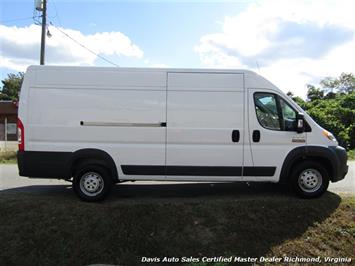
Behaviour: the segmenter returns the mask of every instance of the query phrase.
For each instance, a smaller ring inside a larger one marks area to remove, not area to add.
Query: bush
[[[293,97],[293,100],[297,102],[319,125],[333,133],[337,139],[340,145],[348,149],[355,149],[355,93],[354,89],[355,85],[355,78],[353,74],[342,74],[338,79],[331,78],[327,78],[321,81],[320,84],[321,88],[317,88],[312,85],[308,85],[307,101],[305,101],[299,97]]]

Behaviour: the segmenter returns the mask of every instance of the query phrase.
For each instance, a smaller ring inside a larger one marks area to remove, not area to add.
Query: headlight
[[[326,130],[323,130],[323,135],[328,139],[332,141],[336,141],[336,139],[333,135],[333,134]]]

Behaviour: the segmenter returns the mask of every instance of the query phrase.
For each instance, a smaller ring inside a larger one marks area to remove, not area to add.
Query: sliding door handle
[[[233,130],[232,133],[232,141],[235,142],[239,142],[240,138],[240,134],[239,130]]]
[[[259,142],[260,140],[260,131],[258,130],[254,130],[252,136],[253,142]]]

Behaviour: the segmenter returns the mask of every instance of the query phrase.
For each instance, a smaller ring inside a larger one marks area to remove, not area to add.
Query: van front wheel
[[[329,175],[327,171],[320,163],[311,161],[306,161],[297,165],[293,170],[291,181],[292,186],[295,192],[300,196],[304,198],[313,198],[318,197],[325,193],[328,187],[329,183]]]
[[[77,170],[74,176],[73,185],[74,190],[76,193],[82,200],[91,202],[103,200],[109,193],[112,185],[112,181],[106,169],[100,166],[94,165],[81,165]]]

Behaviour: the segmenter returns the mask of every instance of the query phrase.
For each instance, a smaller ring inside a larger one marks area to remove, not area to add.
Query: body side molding
[[[242,171],[243,167],[239,166],[189,166],[169,165],[165,167],[164,165],[122,165],[122,170],[124,174],[129,175],[159,175],[182,176],[242,176]],[[249,167],[244,167],[244,176],[273,176],[277,167],[251,167],[247,166]]]

